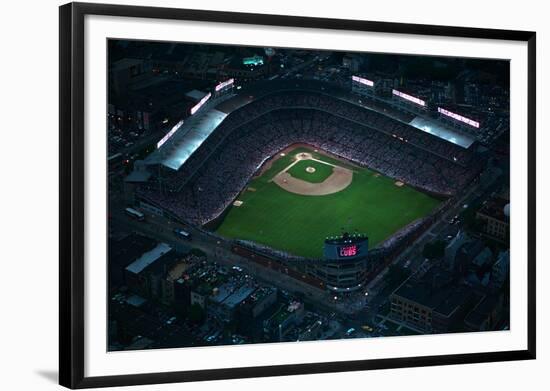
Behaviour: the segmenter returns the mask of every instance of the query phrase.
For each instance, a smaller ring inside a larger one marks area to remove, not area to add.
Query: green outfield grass
[[[315,161],[309,160],[301,160],[290,168],[287,172],[293,177],[300,179],[305,180],[312,183],[320,183],[326,180],[333,172],[333,167],[329,165]],[[312,166],[316,171],[312,173],[308,173],[305,169]]]
[[[300,152],[309,152],[317,159],[344,167],[350,168],[349,164],[314,152],[305,148],[298,148],[274,162],[271,167],[248,185],[255,191],[245,191],[237,198],[244,203],[239,207],[232,206],[216,231],[222,236],[255,241],[296,255],[308,257],[321,257],[324,238],[341,233],[343,229],[356,230],[369,236],[369,247],[373,247],[413,220],[425,216],[438,205],[440,201],[409,186],[397,187],[393,179],[377,174],[369,169],[354,167],[353,181],[347,188],[337,193],[321,196],[304,196],[287,192],[271,181],[274,176],[292,163],[293,157]],[[304,169],[309,165],[332,167],[312,161],[304,161],[305,165],[298,169],[300,179],[314,181]],[[299,166],[301,162],[292,167]]]

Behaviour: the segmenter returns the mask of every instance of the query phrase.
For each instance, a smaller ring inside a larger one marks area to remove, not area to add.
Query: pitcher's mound
[[[401,187],[405,185],[404,183],[400,181],[396,181],[395,184],[396,186]]]
[[[306,172],[311,173],[313,173],[317,170],[313,167],[310,166],[306,168]]]

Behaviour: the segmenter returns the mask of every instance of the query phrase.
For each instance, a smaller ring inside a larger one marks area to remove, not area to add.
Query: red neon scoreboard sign
[[[339,247],[338,252],[340,257],[349,257],[356,256],[358,253],[358,249],[357,245],[354,244],[352,245],[343,246]]]

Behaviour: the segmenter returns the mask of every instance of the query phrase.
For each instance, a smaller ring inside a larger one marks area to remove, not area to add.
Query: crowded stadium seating
[[[377,112],[323,94],[304,91],[287,91],[266,96],[231,113],[178,171],[164,170],[152,180],[138,189],[138,196],[165,209],[177,217],[194,224],[202,225],[219,216],[243,189],[265,161],[292,144],[304,143],[331,153],[359,165],[368,167],[388,176],[433,193],[450,196],[466,186],[478,172],[472,151],[455,145]]]

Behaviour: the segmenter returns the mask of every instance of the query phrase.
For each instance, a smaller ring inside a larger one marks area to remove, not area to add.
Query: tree
[[[470,231],[479,232],[483,230],[484,222],[477,218],[476,214],[477,210],[473,206],[469,206],[467,210],[463,212],[462,216],[464,223],[464,227]]]
[[[193,248],[190,250],[190,254],[199,257],[206,257],[206,253],[200,249],[198,248]]]
[[[191,305],[188,316],[190,321],[196,324],[202,323],[205,314],[203,309],[200,305],[195,303],[195,304]]]
[[[399,284],[405,280],[410,274],[408,270],[393,264],[389,266],[388,271],[385,277],[387,282],[388,286],[393,287]]]
[[[440,240],[436,240],[436,241],[426,243],[423,250],[423,256],[431,260],[443,257],[445,252],[446,243],[444,241]]]

